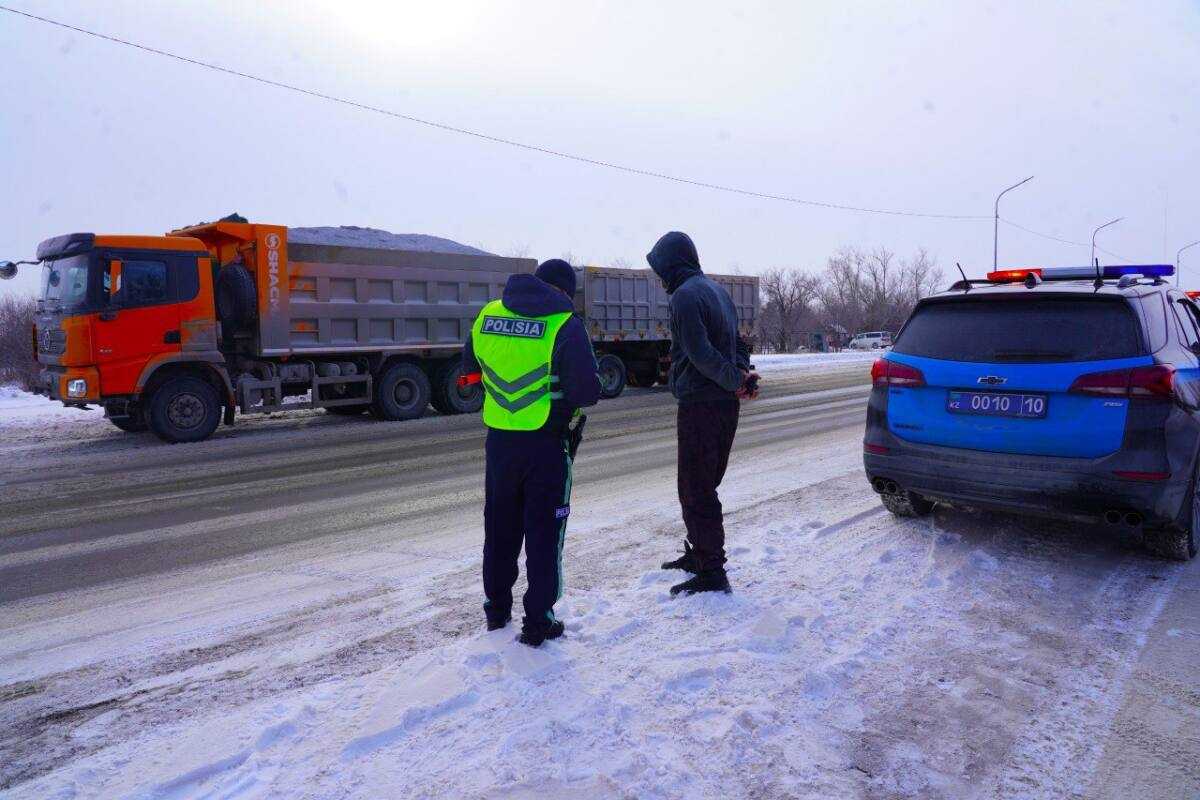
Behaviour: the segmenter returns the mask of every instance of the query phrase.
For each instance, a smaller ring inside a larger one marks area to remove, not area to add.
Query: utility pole
[[[1180,268],[1181,266],[1180,261],[1182,253],[1190,248],[1200,244],[1200,239],[1182,247],[1178,250],[1175,262],[1175,268],[1176,286],[1179,287],[1180,275]]]
[[[998,268],[998,236],[999,214],[999,203],[1001,198],[1010,191],[1026,183],[1036,177],[1031,175],[1027,178],[1005,189],[996,197],[994,209],[994,242],[993,265],[993,272]]]
[[[1096,264],[1096,236],[1099,231],[1123,220],[1125,218],[1117,218],[1101,225],[1093,231],[1091,245],[1091,264]]]

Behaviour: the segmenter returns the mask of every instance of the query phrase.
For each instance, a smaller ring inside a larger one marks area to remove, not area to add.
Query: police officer
[[[485,389],[483,420],[488,428],[486,443],[485,534],[483,557],[484,608],[489,631],[502,628],[511,620],[512,590],[518,575],[518,557],[524,540],[528,589],[523,598],[524,616],[520,641],[533,647],[563,634],[563,624],[555,618],[553,608],[563,591],[562,555],[572,487],[573,430],[571,423],[581,408],[596,404],[600,391],[596,360],[585,327],[574,314],[575,271],[567,262],[556,259],[541,264],[534,275],[518,274],[509,277],[501,299],[487,304],[476,318],[464,351],[464,372],[477,374]]]

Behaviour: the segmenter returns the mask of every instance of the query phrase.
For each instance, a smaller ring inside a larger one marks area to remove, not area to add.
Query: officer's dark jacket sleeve
[[[738,335],[736,341],[736,364],[739,370],[749,371],[751,363],[749,343],[740,335]]]
[[[469,331],[464,345],[462,357],[463,363],[462,372],[465,374],[477,373],[481,371],[477,360],[474,355],[471,334]]]
[[[564,404],[571,408],[581,408],[596,405],[600,396],[600,385],[596,361],[589,337],[584,326],[577,317],[573,317],[560,328],[557,336],[553,358],[553,370],[558,376]]]
[[[676,291],[671,298],[672,321],[679,339],[678,343],[695,369],[711,381],[727,391],[735,391],[742,385],[742,376],[737,366],[713,346],[706,325],[707,308],[694,292]]]

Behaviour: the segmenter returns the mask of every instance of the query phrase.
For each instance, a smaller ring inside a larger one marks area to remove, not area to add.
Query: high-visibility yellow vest
[[[528,431],[540,429],[548,421],[552,400],[562,396],[558,389],[558,377],[552,374],[552,361],[555,341],[559,330],[571,316],[571,312],[563,312],[541,317],[529,317],[516,314],[507,309],[500,300],[494,300],[482,309],[472,327],[472,341],[473,353],[481,368],[484,390],[483,421],[489,427],[504,430]]]

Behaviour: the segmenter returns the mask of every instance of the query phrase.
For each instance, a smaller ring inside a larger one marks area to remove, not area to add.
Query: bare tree
[[[529,258],[531,251],[531,245],[528,243],[514,243],[508,247],[504,254],[505,256],[515,258]]]
[[[839,334],[848,336],[860,331],[881,330],[896,331],[908,317],[917,301],[936,290],[944,276],[929,252],[921,247],[911,259],[897,259],[894,253],[883,246],[870,251],[848,247],[840,250],[829,259],[825,270],[816,281],[820,315],[825,326]]]
[[[772,269],[762,275],[760,282],[761,295],[766,300],[760,323],[760,333],[778,352],[791,352],[799,342],[803,332],[803,324],[811,315],[811,303],[815,296],[815,285],[812,277],[796,269]]]
[[[0,298],[0,385],[14,384],[31,391],[36,385],[38,366],[33,349],[31,333],[36,313],[36,301],[29,297],[8,295]]]
[[[608,266],[612,268],[625,269],[630,269],[634,268],[632,263],[628,259],[623,256],[619,256],[609,261]]]

